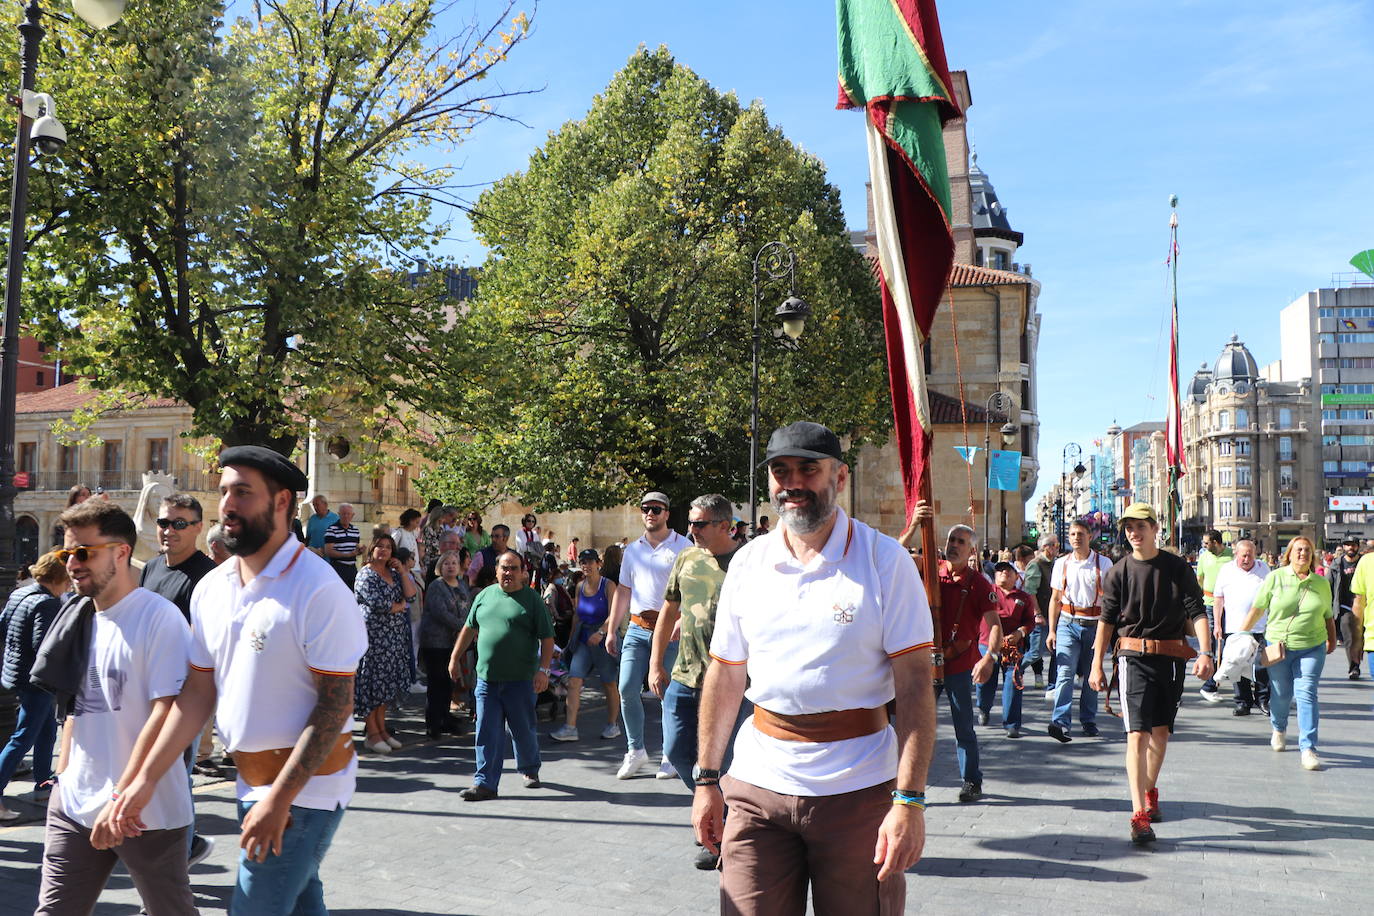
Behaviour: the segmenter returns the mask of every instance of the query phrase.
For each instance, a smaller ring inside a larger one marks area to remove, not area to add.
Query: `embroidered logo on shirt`
[[[256,630],[249,632],[249,644],[253,651],[259,653],[265,650],[266,634]]]
[[[855,604],[841,605],[837,603],[833,607],[836,613],[832,616],[836,623],[843,625],[851,624],[854,621],[856,608]]]

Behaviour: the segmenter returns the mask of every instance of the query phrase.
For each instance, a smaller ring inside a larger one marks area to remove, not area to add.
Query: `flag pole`
[[[1170,543],[1177,549],[1181,549],[1181,537],[1178,526],[1178,519],[1181,502],[1179,491],[1179,481],[1182,471],[1181,395],[1179,389],[1178,364],[1179,330],[1178,303],[1178,234],[1177,195],[1170,195],[1170,250],[1172,314],[1171,331],[1170,384],[1171,421],[1173,425],[1174,449],[1170,466],[1169,517]]]

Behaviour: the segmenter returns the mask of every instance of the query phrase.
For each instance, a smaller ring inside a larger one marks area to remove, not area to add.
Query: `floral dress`
[[[355,709],[359,715],[366,715],[380,705],[392,702],[407,692],[411,681],[410,620],[406,613],[391,613],[391,607],[404,599],[400,577],[393,573],[393,582],[389,585],[372,567],[364,567],[358,574],[355,584],[355,593],[360,609],[364,614],[369,646],[359,664],[355,682]]]

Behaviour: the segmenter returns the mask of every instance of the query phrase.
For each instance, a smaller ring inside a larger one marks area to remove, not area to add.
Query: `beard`
[[[116,571],[114,564],[99,570],[88,568],[89,574],[83,581],[74,583],[74,590],[83,597],[97,597],[114,578]]]
[[[833,483],[819,491],[799,489],[780,490],[770,498],[770,504],[777,513],[780,523],[796,534],[802,535],[814,533],[826,524],[834,513],[836,496],[838,491],[837,485]],[[800,508],[784,508],[786,500],[806,497],[806,501]]]
[[[234,513],[227,514],[221,522],[237,521],[241,528],[237,535],[231,533],[227,527],[223,530],[225,534],[224,543],[231,554],[239,556],[250,556],[258,552],[271,538],[274,533],[273,515],[270,506],[265,512],[255,517],[247,517]]]

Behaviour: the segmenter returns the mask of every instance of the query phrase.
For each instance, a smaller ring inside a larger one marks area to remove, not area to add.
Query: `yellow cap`
[[[1158,521],[1156,514],[1153,508],[1150,504],[1143,502],[1136,502],[1131,504],[1125,509],[1120,517],[1122,524],[1125,520],[1132,519],[1141,519],[1148,520],[1157,525]]]

